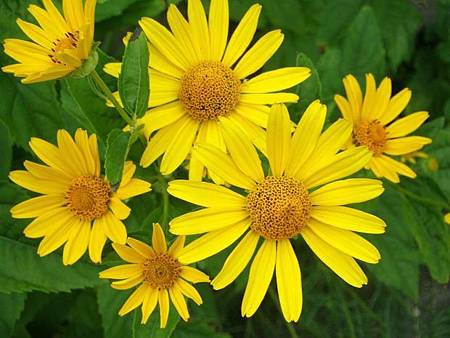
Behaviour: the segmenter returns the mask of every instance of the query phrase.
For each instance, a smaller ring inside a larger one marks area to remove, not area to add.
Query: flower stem
[[[91,76],[94,81],[98,87],[103,93],[111,102],[112,103],[119,114],[124,120],[131,128],[134,128],[136,123],[126,112],[119,103],[114,96],[109,88],[102,79],[99,75],[95,69],[91,74]]]
[[[281,315],[283,315],[281,308],[280,309],[278,298],[273,288],[271,287],[269,287],[268,292],[270,297],[280,312]],[[285,324],[291,338],[298,338],[297,332],[296,331],[294,325],[289,322],[283,320]]]
[[[169,211],[169,196],[167,190],[167,182],[165,178],[160,174],[158,177],[158,181],[159,181],[161,188],[160,186],[163,202],[163,211],[162,218],[161,222],[164,227],[168,227]]]

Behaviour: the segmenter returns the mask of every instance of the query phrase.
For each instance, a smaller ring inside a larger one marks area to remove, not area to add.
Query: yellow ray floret
[[[170,307],[169,298],[182,319],[186,321],[190,318],[185,297],[191,299],[198,305],[202,304],[201,296],[190,283],[209,282],[209,277],[199,270],[182,264],[178,259],[180,253],[183,249],[185,240],[184,236],[179,236],[168,250],[163,231],[159,224],[153,224],[152,247],[138,240],[131,238],[127,238],[127,245],[113,244],[115,251],[127,264],[112,267],[100,273],[100,278],[106,278],[116,280],[110,285],[114,288],[121,290],[128,289],[138,286],[128,298],[119,311],[119,315],[123,316],[142,305],[142,318],[141,323],[145,325],[158,303],[160,310],[160,328],[166,327]]]
[[[225,261],[222,269],[212,282],[214,289],[221,289],[232,283],[251,261],[250,273],[241,308],[242,316],[252,316],[261,304],[274,273],[283,316],[288,321],[298,321],[302,307],[301,271],[292,240],[301,235],[317,256],[340,277],[353,286],[360,287],[367,283],[367,278],[354,259],[376,264],[380,258],[378,250],[355,232],[379,234],[384,232],[385,224],[379,217],[344,205],[367,201],[380,195],[384,191],[381,182],[373,179],[345,178],[365,167],[372,156],[365,147],[356,147],[339,152],[351,135],[352,125],[344,120],[339,120],[322,132],[327,108],[317,100],[308,107],[294,132],[286,107],[282,105],[274,105],[268,117],[266,150],[270,171],[265,173],[255,148],[231,117],[219,117],[220,123],[226,126],[223,136],[229,154],[207,143],[196,145],[194,154],[208,169],[230,185],[243,189],[240,194],[228,188],[211,183],[180,180],[170,182],[168,192],[174,196],[205,208],[174,218],[170,224],[170,232],[177,234],[205,234],[188,244],[180,253],[179,260],[186,264],[202,260],[215,254],[238,241],[234,249]]]
[[[344,118],[352,124],[353,129],[349,144],[366,147],[372,153],[372,158],[366,167],[371,169],[377,177],[383,177],[395,183],[399,183],[399,175],[415,178],[416,174],[405,164],[392,158],[392,156],[405,156],[411,153],[417,153],[425,145],[431,143],[431,139],[419,136],[406,136],[419,128],[429,116],[428,112],[422,111],[411,114],[401,118],[397,118],[407,105],[411,97],[411,92],[407,87],[392,97],[392,87],[390,78],[384,78],[377,89],[375,80],[372,74],[366,74],[366,89],[364,98],[358,81],[351,75],[347,75],[343,81],[347,98],[340,95],[335,95],[335,100]]]
[[[38,248],[38,255],[45,256],[64,245],[63,264],[69,265],[78,261],[87,249],[92,262],[101,263],[102,252],[107,238],[116,243],[124,244],[127,237],[127,231],[122,221],[127,218],[131,210],[123,201],[146,192],[150,190],[150,184],[134,177],[136,166],[130,161],[125,163],[122,179],[117,189],[113,189],[105,178],[101,176],[101,169],[96,134],[88,136],[86,131],[78,129],[73,139],[66,130],[59,130],[57,134],[57,146],[38,138],[32,138],[29,144],[33,152],[46,164],[40,164],[29,161],[24,162],[25,170],[17,170],[10,172],[9,178],[15,183],[31,191],[42,195],[19,203],[10,210],[13,218],[35,218],[24,230],[25,236],[31,238],[43,238]]]
[[[17,19],[17,24],[21,29],[33,42],[10,38],[4,41],[4,52],[19,63],[2,67],[3,72],[13,73],[18,77],[23,77],[22,83],[32,83],[46,81],[64,77],[80,67],[89,56],[93,43],[96,0],[85,0],[84,9],[82,0],[62,0],[63,13],[61,14],[51,0],[43,0],[44,9],[34,5],[29,5],[28,10],[37,21],[37,25]]]
[[[263,130],[267,125],[269,105],[284,102],[297,102],[298,98],[297,94],[281,92],[295,86],[310,76],[310,69],[303,67],[288,67],[262,73],[252,78],[248,78],[263,67],[281,45],[284,37],[280,30],[271,31],[264,35],[249,48],[256,30],[261,8],[258,4],[253,5],[246,13],[228,40],[229,24],[228,0],[211,0],[208,18],[200,0],[188,0],[188,16],[186,20],[175,5],[170,5],[166,15],[170,31],[151,18],[142,18],[139,23],[148,38],[151,57],[149,66],[150,78],[150,89],[149,110],[141,121],[145,126],[144,131],[149,140],[148,146],[141,159],[141,163],[145,168],[162,155],[160,170],[164,174],[169,174],[182,164],[185,159],[189,159],[189,179],[200,181],[204,173],[204,166],[200,160],[191,154],[192,146],[200,141],[226,150],[223,133],[228,128],[220,122],[220,117],[227,117],[237,124],[241,132],[246,134],[261,151],[265,152],[265,134]],[[105,71],[117,77],[120,69],[120,65],[106,65]],[[211,177],[217,181],[219,177],[210,172]]]

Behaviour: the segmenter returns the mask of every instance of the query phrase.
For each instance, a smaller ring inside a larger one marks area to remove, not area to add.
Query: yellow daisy
[[[279,92],[296,85],[310,76],[310,69],[302,67],[289,67],[263,73],[248,80],[247,78],[259,70],[272,56],[280,46],[283,40],[283,35],[280,30],[271,31],[264,35],[246,52],[255,34],[261,7],[258,3],[254,5],[247,11],[228,42],[229,23],[228,0],[211,0],[208,20],[200,0],[188,0],[187,21],[174,4],[169,6],[167,17],[171,32],[153,19],[143,18],[139,23],[149,40],[150,56],[150,84],[151,88],[149,104],[150,109],[142,120],[145,124],[145,133],[147,137],[152,136],[140,163],[146,167],[163,154],[160,170],[164,174],[170,174],[189,156],[193,143],[204,142],[214,145],[224,150],[226,146],[222,135],[224,127],[217,117],[225,116],[234,121],[250,138],[255,145],[264,151],[265,135],[262,128],[266,127],[269,108],[267,105],[284,102],[297,102],[298,96],[292,93]],[[190,159],[189,178],[195,180],[201,180],[204,167],[195,156]],[[106,71],[113,75],[117,76],[120,69],[120,64],[106,66]]]
[[[444,219],[445,223],[450,224],[450,213],[446,213],[444,217]]]
[[[131,238],[126,239],[128,246],[114,243],[113,246],[118,255],[130,264],[119,265],[108,269],[100,273],[100,278],[117,279],[110,284],[114,289],[123,290],[132,288],[140,284],[129,297],[119,311],[119,315],[123,316],[138,307],[142,304],[142,316],[141,323],[145,324],[159,302],[160,310],[160,327],[165,328],[169,314],[169,298],[182,319],[186,321],[190,318],[185,297],[192,299],[198,305],[202,304],[202,298],[195,288],[188,283],[209,282],[209,277],[197,269],[181,264],[178,260],[178,256],[184,246],[185,236],[179,236],[168,250],[163,231],[159,224],[153,224],[152,244],[153,248],[138,240]]]
[[[125,244],[127,236],[127,231],[122,221],[130,215],[130,208],[121,201],[150,191],[150,184],[142,180],[133,177],[136,167],[132,162],[126,162],[122,179],[117,187],[112,187],[100,174],[100,163],[96,135],[89,136],[85,130],[77,129],[74,140],[66,130],[59,130],[57,134],[57,146],[38,138],[31,138],[29,145],[33,151],[46,165],[25,161],[24,166],[27,170],[17,170],[10,172],[9,178],[15,183],[29,190],[44,195],[19,203],[10,210],[13,218],[35,218],[24,230],[25,236],[31,238],[45,237],[40,243],[37,253],[41,256],[45,256],[64,245],[63,262],[66,266],[79,260],[88,248],[91,260],[96,263],[101,262],[102,251],[107,238],[116,243]]]
[[[20,63],[2,67],[3,72],[12,73],[18,77],[24,77],[21,83],[32,83],[46,81],[64,77],[80,67],[90,54],[93,42],[94,32],[94,21],[96,0],[86,0],[84,7],[81,0],[62,0],[63,16],[58,10],[51,0],[42,0],[45,10],[35,5],[29,5],[28,10],[35,18],[39,26],[17,19],[17,24],[21,29],[33,42],[16,39],[5,39],[4,44],[5,53]]]
[[[343,205],[367,201],[378,196],[384,191],[380,180],[358,178],[342,179],[361,169],[370,159],[370,153],[362,147],[356,147],[342,152],[338,152],[351,134],[351,126],[347,121],[339,120],[322,133],[327,108],[316,100],[307,108],[294,133],[286,107],[282,105],[274,105],[269,116],[267,131],[267,156],[271,171],[265,175],[256,151],[248,139],[231,119],[222,117],[221,122],[228,127],[224,131],[224,140],[231,155],[209,145],[198,145],[194,151],[205,166],[231,185],[244,190],[240,193],[213,183],[176,180],[169,183],[168,192],[173,196],[206,208],[174,218],[170,224],[170,231],[175,234],[194,234],[207,233],[187,245],[178,258],[181,262],[186,264],[204,259],[224,249],[243,236],[239,243],[228,257],[222,269],[212,282],[214,289],[222,289],[234,281],[250,261],[261,237],[262,243],[251,265],[250,273],[241,308],[242,316],[252,316],[261,303],[275,271],[279,298],[283,315],[287,321],[298,321],[302,307],[302,297],[300,267],[290,240],[301,235],[316,255],[339,276],[352,286],[359,287],[367,283],[367,277],[353,258],[376,264],[380,258],[378,250],[366,240],[352,232],[384,233],[385,223],[373,215]]]
[[[384,177],[393,182],[399,183],[399,175],[415,178],[417,174],[406,165],[386,155],[396,156],[403,155],[420,150],[425,145],[431,143],[431,139],[419,136],[406,136],[420,127],[429,116],[428,112],[420,111],[394,121],[405,108],[411,97],[411,92],[407,87],[391,98],[392,83],[390,79],[385,77],[377,89],[373,74],[366,74],[366,91],[363,99],[361,88],[354,76],[348,74],[343,81],[347,98],[340,95],[335,95],[335,100],[344,118],[353,124],[351,144],[364,146],[368,148],[373,156],[367,167],[372,170],[377,177]]]

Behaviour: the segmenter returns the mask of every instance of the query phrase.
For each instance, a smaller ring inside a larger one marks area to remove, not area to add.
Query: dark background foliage
[[[158,314],[154,314],[146,326],[139,325],[140,313],[121,318],[116,314],[128,293],[113,291],[106,282],[95,278],[101,267],[91,265],[86,258],[72,267],[62,267],[60,251],[42,259],[36,253],[37,240],[26,240],[21,233],[27,221],[11,220],[9,212],[11,206],[29,197],[28,193],[9,182],[7,176],[8,170],[21,168],[23,160],[33,158],[27,143],[31,136],[38,136],[54,142],[57,128],[74,129],[82,127],[98,134],[103,147],[109,130],[122,126],[117,114],[92,93],[84,80],[70,80],[25,86],[12,76],[0,74],[0,337],[104,337],[108,338],[139,337],[220,337],[450,337],[450,296],[447,284],[450,272],[450,244],[449,225],[443,222],[443,214],[450,209],[450,2],[446,0],[260,0],[263,10],[257,35],[280,27],[286,36],[283,46],[265,68],[270,69],[282,66],[305,65],[313,69],[313,76],[296,89],[301,97],[299,103],[290,107],[293,120],[297,122],[301,111],[316,97],[328,105],[328,120],[333,122],[339,115],[332,98],[334,94],[343,92],[341,78],[351,72],[362,81],[366,72],[374,73],[378,82],[387,75],[392,78],[395,92],[408,86],[414,93],[406,113],[427,109],[432,117],[417,133],[434,138],[433,144],[424,150],[430,155],[413,166],[420,176],[414,181],[403,178],[400,185],[385,184],[386,192],[380,199],[359,206],[384,218],[389,227],[385,235],[368,237],[381,250],[382,260],[377,266],[363,265],[369,276],[369,285],[359,290],[347,285],[315,258],[302,240],[295,243],[302,269],[304,304],[301,321],[294,325],[285,323],[280,313],[274,284],[256,315],[250,319],[241,319],[240,304],[246,281],[245,274],[227,289],[214,293],[209,286],[199,286],[205,303],[200,307],[190,306],[192,317],[189,323],[180,322],[173,308],[167,330],[158,330]],[[98,0],[96,38],[104,52],[99,66],[113,59],[120,60],[123,52],[122,37],[128,31],[133,31],[140,16],[151,16],[165,23],[166,0]],[[130,235],[148,241],[151,223],[158,220],[167,226],[167,218],[188,211],[190,207],[173,198],[166,205],[165,180],[153,167],[149,170],[139,170],[139,175],[153,183],[153,192],[131,200],[132,213],[126,222]],[[0,4],[0,39],[23,36],[15,24],[16,17],[31,19],[25,8],[36,1],[2,0]],[[233,28],[253,0],[230,0],[230,8]],[[198,265],[212,275],[219,271],[228,250]],[[143,148],[137,142],[129,154],[136,162]],[[118,261],[108,247],[104,267]],[[0,53],[1,66],[12,62],[5,54]],[[117,85],[115,80],[101,72],[112,88]],[[186,2],[176,1],[184,11]],[[186,173],[179,171],[175,176],[184,177]]]

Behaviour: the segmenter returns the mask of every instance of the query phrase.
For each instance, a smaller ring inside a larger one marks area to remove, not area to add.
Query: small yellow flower
[[[444,217],[444,221],[448,224],[450,224],[450,213],[446,213]]]
[[[142,194],[150,190],[150,184],[142,180],[133,178],[136,167],[132,162],[126,161],[122,180],[116,190],[100,175],[100,163],[96,135],[88,136],[86,131],[77,129],[74,140],[66,130],[59,130],[57,134],[57,146],[38,138],[32,138],[29,144],[33,152],[47,165],[24,161],[25,170],[17,170],[10,173],[9,178],[15,183],[29,190],[44,195],[19,203],[10,210],[13,218],[35,218],[24,230],[25,236],[31,238],[44,237],[38,248],[38,254],[43,257],[54,251],[64,244],[63,263],[67,265],[76,263],[88,248],[91,260],[96,263],[101,262],[102,251],[107,238],[116,243],[125,244],[127,236],[127,230],[122,222],[130,213],[130,208],[121,201]]]
[[[3,72],[12,73],[18,77],[24,77],[22,83],[32,83],[46,81],[61,78],[78,69],[89,56],[92,47],[94,34],[94,21],[96,0],[86,0],[84,7],[81,0],[63,0],[63,17],[51,0],[43,0],[45,10],[33,4],[27,8],[40,26],[17,19],[17,23],[21,29],[33,42],[16,39],[5,39],[4,44],[5,53],[20,63],[2,67]]]
[[[267,156],[270,167],[270,173],[264,173],[259,156],[251,143],[232,120],[222,117],[221,122],[228,127],[224,131],[224,140],[231,155],[209,145],[198,145],[194,151],[207,168],[215,173],[226,182],[241,189],[239,193],[225,187],[210,183],[178,180],[169,183],[168,192],[173,196],[206,208],[174,218],[170,224],[170,232],[181,235],[207,233],[187,245],[179,257],[180,262],[188,264],[207,258],[224,249],[243,236],[239,243],[227,258],[222,269],[212,282],[214,289],[222,289],[234,281],[251,260],[259,242],[263,240],[251,264],[250,273],[241,308],[242,316],[250,317],[255,313],[262,301],[275,272],[282,313],[287,321],[298,321],[302,307],[302,296],[300,267],[291,241],[300,235],[319,258],[338,275],[352,286],[359,287],[367,283],[367,277],[353,258],[376,264],[380,258],[378,250],[367,241],[352,232],[375,233],[384,233],[385,223],[373,215],[343,205],[362,202],[375,198],[384,191],[380,180],[358,178],[342,179],[362,169],[370,159],[370,153],[363,147],[356,147],[342,152],[338,152],[351,135],[351,126],[347,121],[339,120],[322,133],[327,108],[316,100],[307,109],[294,132],[286,107],[282,105],[274,105],[269,116],[267,131]]]
[[[363,99],[361,87],[353,75],[347,75],[343,80],[347,98],[340,95],[335,95],[335,101],[341,112],[343,117],[353,125],[353,131],[350,143],[357,146],[365,146],[372,154],[372,158],[367,167],[372,170],[377,177],[383,177],[395,183],[399,183],[399,175],[415,178],[417,174],[406,165],[386,155],[397,156],[407,154],[419,150],[425,145],[431,143],[431,139],[419,136],[406,136],[420,127],[429,116],[428,112],[420,111],[394,121],[405,108],[411,97],[411,92],[407,87],[392,97],[391,96],[392,86],[390,78],[385,77],[377,89],[373,74],[366,74],[366,91]]]
[[[204,142],[225,149],[222,131],[226,128],[217,117],[226,116],[238,124],[242,132],[247,134],[256,146],[265,151],[265,134],[262,128],[266,128],[269,109],[268,105],[285,102],[297,102],[298,96],[292,93],[280,92],[298,84],[310,76],[310,69],[303,67],[288,67],[266,72],[252,78],[246,79],[262,68],[281,45],[284,37],[280,30],[274,30],[262,36],[252,47],[248,49],[254,36],[262,6],[255,4],[248,10],[228,41],[229,25],[228,0],[211,0],[208,19],[200,0],[188,0],[188,21],[184,18],[175,5],[170,5],[167,13],[167,17],[171,32],[153,19],[143,18],[139,23],[149,40],[150,56],[150,109],[142,120],[145,125],[144,132],[147,137],[151,136],[146,150],[140,162],[145,168],[163,154],[160,170],[164,174],[170,174],[190,155],[193,143]],[[201,180],[204,173],[204,165],[195,156],[190,158],[189,177],[193,180]],[[120,64],[106,65],[105,71],[117,77],[120,70]],[[210,173],[213,179],[219,179],[214,173]]]
[[[118,255],[130,264],[119,265],[108,269],[100,273],[100,278],[114,279],[118,280],[111,283],[112,287],[119,290],[129,289],[141,284],[130,296],[119,311],[119,315],[123,316],[138,307],[142,304],[142,318],[141,323],[145,324],[158,303],[160,308],[160,327],[165,328],[169,314],[169,296],[180,317],[186,321],[190,318],[185,297],[192,299],[198,305],[202,304],[201,296],[193,286],[188,283],[209,282],[209,277],[197,269],[181,264],[178,260],[178,256],[184,246],[185,236],[179,236],[168,250],[164,234],[159,224],[153,224],[152,244],[153,248],[138,240],[131,238],[126,239],[128,246],[114,243],[113,246]]]

